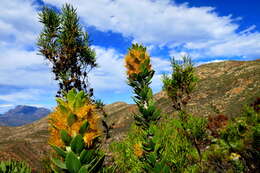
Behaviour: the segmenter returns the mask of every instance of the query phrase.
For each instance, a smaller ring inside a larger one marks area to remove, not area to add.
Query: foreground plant
[[[154,70],[152,70],[150,61],[150,57],[147,52],[145,47],[137,44],[133,44],[125,57],[125,62],[127,70],[128,79],[128,83],[133,89],[135,96],[132,98],[138,107],[139,113],[134,115],[135,123],[139,128],[143,130],[142,141],[133,145],[135,155],[144,163],[143,170],[145,172],[169,172],[169,169],[165,163],[161,158],[160,155],[163,149],[163,144],[160,144],[154,136],[156,131],[158,122],[161,117],[160,112],[155,106],[155,103],[153,99],[153,95],[152,90],[149,86],[152,78],[154,74]]]
[[[52,167],[54,171],[59,172],[83,173],[84,172],[98,172],[102,170],[102,166],[104,159],[104,155],[99,149],[99,143],[98,138],[101,134],[99,123],[100,118],[97,114],[95,105],[93,105],[86,94],[82,91],[78,92],[74,89],[72,89],[65,95],[64,99],[60,98],[57,98],[58,105],[55,109],[54,112],[49,115],[50,131],[50,137],[49,142],[51,146],[56,152],[60,157],[58,158],[51,158],[55,166]]]

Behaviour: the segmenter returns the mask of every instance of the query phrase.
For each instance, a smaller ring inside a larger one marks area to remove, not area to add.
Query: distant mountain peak
[[[50,113],[50,110],[42,107],[38,107],[25,105],[17,105],[15,108],[11,109],[5,113],[0,116],[0,125],[3,126],[18,126],[27,124],[40,119]]]

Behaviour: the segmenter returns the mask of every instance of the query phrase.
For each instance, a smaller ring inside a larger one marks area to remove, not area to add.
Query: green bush
[[[0,173],[30,173],[32,172],[30,167],[25,163],[20,161],[14,161],[8,160],[10,161],[1,161],[0,164]]]

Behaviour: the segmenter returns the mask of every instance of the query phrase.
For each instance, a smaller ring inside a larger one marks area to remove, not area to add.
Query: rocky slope
[[[242,62],[238,61],[230,61],[206,64],[197,67],[196,72],[200,80],[196,89],[192,95],[192,98],[188,106],[189,112],[199,116],[213,116],[219,114],[224,114],[230,117],[236,116],[240,114],[244,104],[250,104],[255,98],[260,97],[260,60],[256,60],[254,61],[246,61]],[[48,132],[47,117],[28,125],[17,127],[0,127],[0,159],[12,158],[25,160],[38,170],[42,167],[41,162],[42,159],[49,149],[47,144]],[[131,114],[136,111],[136,107],[122,102],[117,102],[104,107],[108,115],[107,118],[108,125],[112,127],[111,136],[105,143],[106,147],[111,141],[120,140],[125,135],[133,120]],[[172,111],[170,103],[164,92],[161,92],[154,95],[158,106],[165,113],[171,113]]]

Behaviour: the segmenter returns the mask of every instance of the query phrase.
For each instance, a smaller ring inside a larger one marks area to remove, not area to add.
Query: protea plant
[[[149,86],[152,78],[154,74],[150,61],[150,57],[143,45],[133,44],[125,57],[125,66],[127,69],[128,83],[133,89],[135,95],[133,99],[137,105],[139,110],[139,114],[134,114],[135,123],[143,132],[143,142],[133,145],[134,153],[144,164],[143,171],[146,172],[169,172],[169,168],[167,166],[161,158],[161,154],[163,150],[163,146],[158,142],[158,138],[154,137],[157,126],[158,121],[161,117],[160,112],[155,106],[155,103],[153,99],[153,95],[152,90]]]
[[[101,166],[104,160],[104,154],[100,152],[99,147],[99,143],[98,138],[101,134],[99,123],[100,116],[96,112],[96,108],[87,95],[83,91],[77,92],[74,88],[66,94],[64,98],[57,98],[58,105],[53,112],[49,115],[50,133],[49,143],[56,152],[61,158],[51,158],[55,166],[52,166],[53,170],[57,172],[70,172],[74,173],[83,172],[99,172],[102,168]]]
[[[129,49],[128,53],[125,57],[125,65],[127,69],[127,74],[128,76],[132,76],[133,74],[137,74],[136,75],[141,73],[142,69],[146,69],[151,72],[152,72],[151,67],[150,61],[150,57],[146,51],[146,48],[142,46],[137,44],[133,44],[131,49]]]

